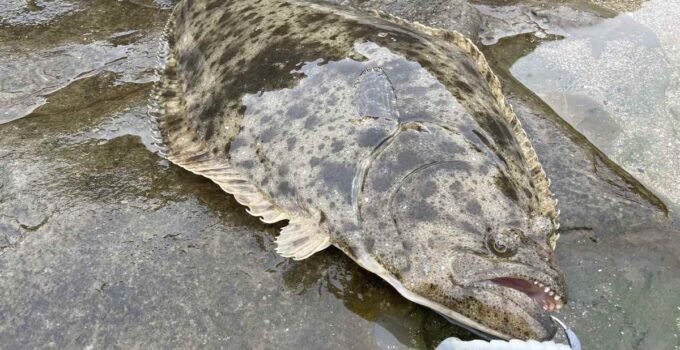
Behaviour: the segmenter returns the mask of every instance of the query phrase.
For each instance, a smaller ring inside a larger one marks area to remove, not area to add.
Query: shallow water
[[[672,207],[678,208],[680,203],[680,140],[680,29],[677,25],[680,21],[680,2],[651,0],[636,11],[618,15],[591,26],[567,29],[562,35],[566,38],[541,44],[530,54],[519,59],[511,68],[512,74],[549,104],[555,111],[610,157],[651,189],[665,197]]]
[[[299,263],[278,257],[272,249],[276,229],[246,215],[244,209],[212,183],[173,166],[150,151],[145,109],[159,34],[168,13],[169,2],[138,1],[11,1],[0,5],[0,269],[0,348],[200,347],[227,348],[427,349],[447,336],[470,337],[425,308],[410,303],[376,277],[362,270],[334,248]],[[565,21],[558,27],[545,24],[533,28],[556,30],[541,38],[524,29],[521,36],[508,36],[485,50],[500,72],[505,74],[507,91],[538,149],[562,207],[563,230],[558,250],[569,283],[571,302],[561,315],[576,329],[588,349],[670,349],[680,347],[680,296],[678,227],[665,218],[663,205],[554,115],[512,79],[510,72],[544,98],[539,88],[522,78],[521,63],[559,44],[598,32],[612,12],[597,12],[588,23]],[[657,152],[651,177],[642,179],[663,199],[673,198],[673,192],[651,180],[671,178],[673,153]],[[655,104],[673,112],[677,101],[670,76],[677,65],[666,64],[668,94],[654,89]],[[614,143],[607,149],[588,133],[603,132],[586,123],[580,129],[612,158],[625,147],[652,147],[655,143]],[[664,4],[654,0],[630,17],[639,21],[656,16]],[[677,142],[678,136],[667,133],[671,119],[660,112],[662,129],[652,141]],[[613,99],[607,106],[618,108],[648,104],[647,95],[637,94],[633,100]],[[651,26],[661,48],[674,43],[664,26]],[[653,124],[621,123],[620,130],[632,134]],[[606,63],[584,57],[592,72],[606,70]],[[569,122],[576,120],[547,98],[547,102]],[[559,40],[553,35],[566,35],[578,30],[581,36]],[[512,31],[497,23],[498,33]],[[602,107],[611,120],[619,116]],[[545,72],[546,82],[556,77]],[[590,119],[606,114],[598,110]]]

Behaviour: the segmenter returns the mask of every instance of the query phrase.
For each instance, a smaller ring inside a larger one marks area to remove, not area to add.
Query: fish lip
[[[545,283],[538,279],[516,276],[504,276],[487,279],[485,280],[503,288],[510,288],[521,292],[529,297],[541,308],[546,312],[554,311],[558,311],[563,307],[566,302],[566,297],[560,292],[562,288],[557,285],[553,285]]]
[[[491,273],[469,284],[474,287],[485,289],[510,302],[524,309],[527,315],[540,324],[545,330],[548,336],[553,335],[557,332],[557,328],[550,317],[550,312],[559,311],[556,303],[552,304],[552,311],[549,303],[547,306],[543,302],[545,295],[531,295],[531,289],[528,294],[524,287],[528,284],[535,287],[534,292],[538,292],[537,288],[543,288],[540,292],[544,292],[545,287],[550,288],[548,292],[553,291],[560,296],[557,300],[561,302],[559,310],[566,304],[567,300],[566,290],[564,276],[558,271],[544,271],[536,269],[532,269],[519,274],[510,275],[499,273]],[[512,280],[517,280],[527,283],[523,286],[511,285]],[[551,297],[548,293],[546,297]],[[538,300],[534,297],[539,296]],[[543,287],[539,286],[543,283]]]
[[[563,273],[556,271],[544,271],[533,268],[528,271],[523,271],[522,273],[509,275],[500,273],[491,272],[482,277],[469,282],[470,285],[473,285],[489,281],[500,287],[518,290],[528,295],[524,290],[505,285],[504,281],[497,281],[504,279],[514,279],[526,281],[532,285],[535,285],[542,288],[549,288],[548,294],[551,291],[555,293],[555,296],[559,296],[558,301],[561,301],[562,306],[568,302],[568,294],[566,288],[566,284]]]

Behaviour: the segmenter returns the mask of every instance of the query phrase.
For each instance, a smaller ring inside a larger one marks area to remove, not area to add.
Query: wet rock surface
[[[479,40],[482,45],[492,45],[497,43],[499,39],[523,34],[532,33],[538,38],[545,38],[549,36],[565,36],[570,29],[591,26],[612,15],[609,11],[598,8],[587,7],[582,4],[536,1],[527,1],[511,6],[498,6],[488,2],[483,2],[475,5],[482,18],[482,23],[480,27]]]
[[[429,26],[450,30],[454,30],[462,33],[475,40],[478,34],[481,22],[481,18],[478,12],[467,0],[400,0],[396,1],[388,0],[323,0],[327,2],[343,6],[350,6],[365,10],[378,10],[411,21],[416,21]]]
[[[176,167],[152,153],[144,114],[157,40],[170,3],[150,1],[96,2],[57,1],[11,2],[0,4],[0,155],[0,348],[223,348],[428,349],[447,336],[471,337],[431,312],[406,301],[382,281],[361,269],[337,250],[330,249],[300,263],[277,257],[272,241],[279,227],[261,224],[214,184]],[[588,141],[537,96],[518,82],[512,66],[544,44],[560,38],[564,33],[548,33],[545,38],[528,33],[506,36],[484,50],[504,81],[505,90],[532,139],[560,201],[562,229],[558,250],[570,289],[570,303],[561,315],[579,333],[586,349],[665,349],[679,346],[680,298],[678,223],[673,207],[667,217],[663,188],[650,192]],[[415,11],[422,1],[372,2],[355,2],[362,8],[379,8],[426,23],[456,30],[456,17],[439,11]],[[607,108],[579,99],[570,101],[593,113],[587,128],[611,129]],[[572,18],[558,11],[544,14],[549,18]],[[480,26],[472,14],[462,28]],[[590,11],[600,24],[606,16]],[[620,125],[619,133],[629,132],[630,125]],[[590,28],[590,23],[579,22],[577,28]],[[456,2],[435,2],[434,8]]]

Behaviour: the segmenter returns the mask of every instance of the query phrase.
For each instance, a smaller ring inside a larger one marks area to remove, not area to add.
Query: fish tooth
[[[539,283],[537,281],[533,281],[533,284],[536,285]]]
[[[554,291],[550,291],[548,294],[551,296],[552,296],[556,293]]]
[[[550,289],[549,287],[545,287],[544,290],[545,293],[547,293],[551,290]]]
[[[539,285],[541,288],[545,286],[544,285],[543,283],[539,283]]]
[[[543,305],[543,309],[547,311],[548,309],[549,308],[545,305]]]
[[[558,301],[561,299],[561,296],[559,295],[557,295],[553,298]]]
[[[556,307],[557,310],[560,310],[562,308],[562,304],[557,304]]]

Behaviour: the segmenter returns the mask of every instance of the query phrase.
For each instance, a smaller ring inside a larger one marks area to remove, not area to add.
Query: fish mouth
[[[515,277],[502,277],[491,279],[489,281],[503,287],[515,289],[527,295],[546,311],[554,311],[559,310],[563,307],[564,301],[564,297],[556,292],[554,289],[539,281],[531,279],[527,279]]]

